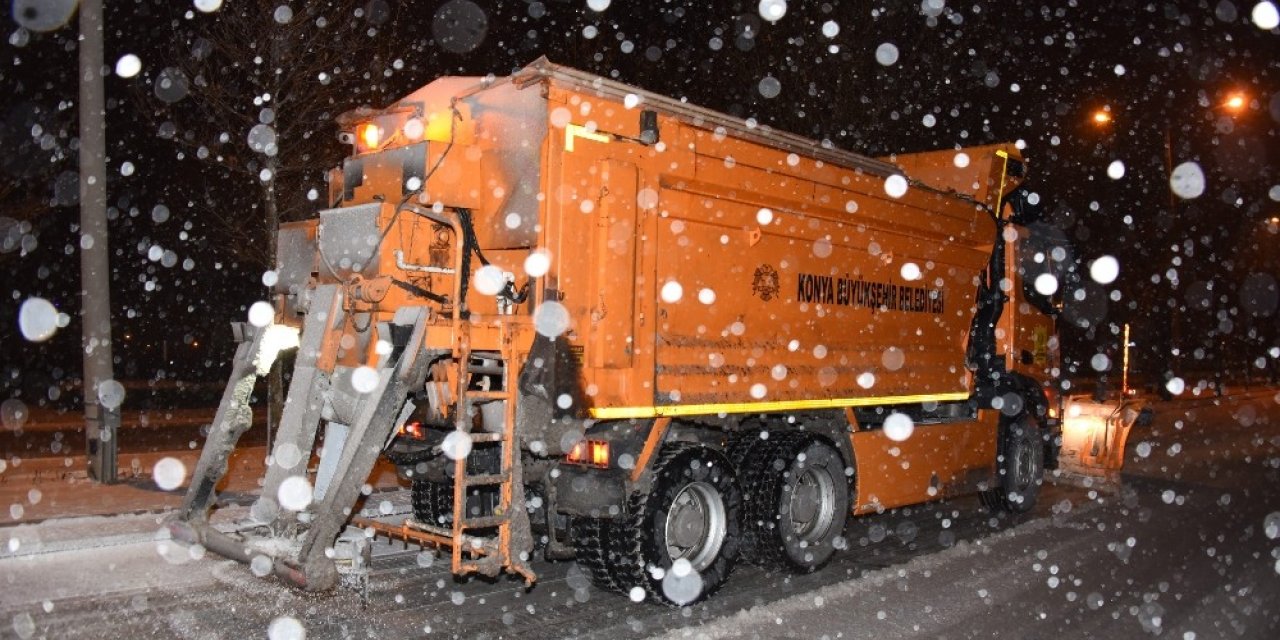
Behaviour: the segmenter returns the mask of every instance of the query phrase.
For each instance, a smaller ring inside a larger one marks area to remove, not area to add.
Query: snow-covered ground
[[[860,577],[727,615],[695,627],[671,630],[662,639],[874,637],[1134,637],[1146,633],[1172,632],[1178,638],[1274,637],[1280,627],[1280,489],[1280,395],[1269,391],[1238,401],[1164,404],[1153,427],[1133,432],[1120,492],[1080,502],[1067,498],[1053,505],[1051,515]]]
[[[0,636],[75,638],[191,638],[305,637],[619,638],[1089,637],[1272,638],[1280,625],[1280,398],[1272,391],[1226,400],[1159,404],[1156,423],[1131,435],[1126,471],[1118,485],[1083,487],[1066,481],[1047,485],[1037,512],[1017,520],[993,517],[970,498],[858,518],[846,530],[850,547],[819,573],[802,576],[777,575],[744,563],[712,599],[685,609],[668,608],[596,591],[573,563],[536,562],[539,583],[532,590],[513,580],[454,580],[444,562],[403,544],[378,543],[367,601],[346,590],[333,595],[304,594],[270,578],[256,578],[249,567],[173,544],[161,529],[162,513],[51,520],[0,529]],[[378,494],[367,507],[373,511],[405,512],[405,493]],[[230,521],[244,510],[233,507],[219,516]]]

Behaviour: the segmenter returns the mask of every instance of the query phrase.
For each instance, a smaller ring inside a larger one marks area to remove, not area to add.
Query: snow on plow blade
[[[333,380],[350,380],[354,369],[334,364],[340,327],[346,322],[342,287],[324,284],[315,288],[301,333],[275,324],[260,328],[240,324],[233,327],[239,342],[231,374],[182,508],[169,526],[174,539],[203,546],[225,557],[251,564],[259,575],[271,572],[304,589],[313,591],[334,588],[340,575],[332,555],[331,546],[348,519],[362,487],[399,416],[407,406],[409,391],[422,385],[428,368],[422,353],[428,310],[423,307],[402,307],[392,322],[400,331],[385,330],[386,336],[406,336],[390,353],[369,366],[378,374],[376,384],[365,393],[352,393],[348,385],[335,385]],[[227,461],[240,437],[251,424],[248,401],[257,378],[266,374],[280,349],[298,348],[288,394],[260,496],[251,509],[249,518],[227,531],[212,528],[207,517],[216,497],[216,487],[227,471]],[[316,475],[308,478],[308,466],[321,422],[325,424],[325,443]]]

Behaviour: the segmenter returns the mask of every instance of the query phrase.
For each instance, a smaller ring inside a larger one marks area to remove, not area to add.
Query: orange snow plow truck
[[[1023,184],[1025,165],[1015,145],[995,145],[873,159],[541,60],[505,78],[443,77],[382,110],[357,110],[338,120],[355,152],[329,175],[328,205],[314,219],[281,226],[273,317],[234,325],[239,345],[230,380],[173,531],[175,537],[273,572],[308,590],[330,589],[368,563],[368,536],[385,535],[448,552],[455,575],[512,573],[534,582],[533,555],[576,560],[603,589],[679,606],[696,601],[722,586],[739,560],[805,573],[820,568],[843,546],[846,522],[858,515],[978,491],[990,507],[1021,513],[1033,507],[1044,470],[1056,464],[1058,436],[1056,315],[1062,301],[1042,276],[1062,266],[1056,251],[1022,255],[1040,199]],[[251,425],[248,401],[255,382],[288,350],[291,378],[260,498],[235,527],[211,527],[208,517],[237,438]],[[389,458],[412,488],[413,517],[403,522],[352,517],[378,456]]]

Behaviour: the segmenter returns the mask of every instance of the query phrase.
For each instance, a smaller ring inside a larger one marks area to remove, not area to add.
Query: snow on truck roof
[[[548,80],[578,90],[624,102],[629,94],[638,98],[641,105],[700,128],[720,128],[737,138],[800,154],[832,164],[884,177],[905,172],[894,164],[836,148],[830,141],[817,141],[746,120],[569,67],[553,63],[545,57],[541,57],[506,77],[473,77],[449,76],[438,78],[424,88],[449,80],[448,84],[466,80],[474,81],[464,89],[451,97],[455,103],[474,95],[509,82],[520,87]],[[360,107],[339,115],[337,121],[342,124],[373,116],[404,110],[410,98],[405,98],[384,109]],[[416,96],[421,89],[410,95]]]
[[[407,111],[422,112],[423,98],[432,95],[438,103],[434,108],[447,109],[449,104],[456,104],[482,93],[509,84],[518,89],[545,82],[554,83],[564,88],[622,102],[637,101],[639,105],[700,129],[723,131],[736,138],[793,153],[836,166],[884,178],[895,175],[903,175],[911,186],[946,197],[956,198],[989,209],[989,205],[980,202],[972,195],[948,186],[929,184],[910,174],[907,169],[889,162],[837,148],[829,140],[818,141],[706,108],[549,61],[546,57],[541,57],[508,76],[442,76],[384,109],[361,107],[341,114],[337,119],[340,124],[348,124],[364,118]]]
[[[641,105],[664,113],[701,128],[723,127],[727,132],[738,138],[801,154],[833,164],[882,176],[904,173],[900,168],[890,163],[836,148],[828,141],[821,142],[754,123],[703,107],[551,62],[545,57],[541,57],[509,77],[513,83],[520,85],[547,79],[604,97],[615,98],[622,102],[628,94],[638,96]]]

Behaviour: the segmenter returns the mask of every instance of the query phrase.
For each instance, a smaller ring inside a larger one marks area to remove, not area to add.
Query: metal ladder
[[[452,534],[452,567],[455,574],[478,573],[494,576],[503,570],[519,573],[531,584],[535,577],[526,562],[532,546],[515,425],[516,396],[509,336],[502,331],[502,384],[499,390],[471,389],[472,359],[469,323],[461,323],[457,353],[459,372],[455,430],[466,435],[471,444],[498,443],[500,464],[497,473],[468,473],[466,455],[455,459]],[[473,432],[472,410],[479,402],[504,402],[502,433]],[[473,517],[468,514],[466,499],[469,488],[498,485],[500,498],[491,515]],[[496,536],[478,537],[471,535],[472,531],[497,528]]]
[[[499,358],[503,364],[501,391],[471,390],[471,317],[461,302],[465,296],[460,279],[455,278],[452,298],[455,302],[449,312],[454,340],[453,357],[458,366],[454,431],[465,435],[473,451],[476,444],[499,443],[500,470],[493,474],[468,474],[466,455],[455,459],[453,495],[453,519],[449,528],[410,519],[396,527],[370,519],[354,518],[353,523],[382,534],[417,544],[451,548],[451,571],[456,575],[478,573],[493,577],[504,571],[518,573],[531,585],[537,578],[528,565],[533,545],[525,499],[519,446],[516,433],[516,393],[518,370],[513,343],[513,327],[506,322],[501,322]],[[479,402],[504,401],[502,433],[472,432],[472,410]],[[472,518],[467,515],[466,495],[469,487],[499,486],[500,499],[491,515]],[[463,221],[456,216],[437,218],[427,211],[411,207],[416,212],[452,228],[455,238],[464,238]],[[453,272],[462,274],[466,269],[464,253],[456,252]],[[496,528],[496,535],[480,536],[471,532]]]
[[[516,367],[508,328],[504,323],[501,338],[502,348],[498,355],[502,363],[502,388],[498,390],[471,389],[471,375],[479,372],[472,366],[469,321],[455,325],[457,340],[453,355],[458,363],[457,402],[454,420],[455,432],[463,434],[472,447],[471,456],[477,444],[498,443],[500,464],[497,473],[470,473],[467,468],[468,456],[460,456],[454,461],[452,522],[448,527],[410,519],[397,526],[359,517],[354,523],[391,538],[423,545],[451,548],[451,571],[458,576],[476,572],[493,578],[503,571],[519,574],[530,585],[537,577],[527,564],[533,547],[525,497],[515,419],[516,391]],[[473,430],[472,410],[478,403],[504,401],[502,432],[494,433]],[[489,516],[470,516],[467,512],[466,498],[469,488],[498,486],[500,499]],[[494,535],[476,535],[477,530],[495,529]]]

